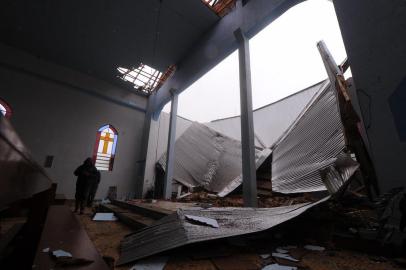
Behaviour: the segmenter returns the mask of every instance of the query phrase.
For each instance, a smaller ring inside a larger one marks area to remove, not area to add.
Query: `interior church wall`
[[[144,111],[137,109],[146,107],[147,98],[114,86],[85,74],[74,71],[45,61],[38,57],[14,49],[0,43],[0,97],[7,101],[11,106],[13,111],[10,121],[38,163],[43,166],[47,155],[53,155],[54,159],[52,167],[46,169],[49,175],[58,185],[57,193],[63,193],[68,198],[74,198],[76,177],[72,173],[86,158],[92,156],[97,130],[105,124],[112,124],[118,131],[118,142],[113,171],[107,172],[102,170],[100,183],[96,198],[105,197],[109,186],[117,186],[119,198],[126,196],[135,190],[134,181],[136,175],[135,164],[140,154],[143,124],[145,115]]]
[[[350,0],[334,0],[335,7],[356,88],[370,145],[379,183],[383,192],[395,187],[405,186],[404,168],[406,163],[406,47],[406,37],[405,33],[406,25],[406,3],[402,0],[360,0],[356,1]]]
[[[144,180],[144,196],[148,191],[153,189],[155,184],[156,175],[155,174],[155,167],[157,162],[167,150],[169,129],[170,119],[170,115],[162,111],[156,119],[152,119],[151,123],[149,139],[148,144],[148,148]],[[178,116],[176,124],[176,134],[175,138],[178,138],[192,125],[193,121],[186,119],[182,117]],[[175,145],[175,152],[176,150],[176,143]]]

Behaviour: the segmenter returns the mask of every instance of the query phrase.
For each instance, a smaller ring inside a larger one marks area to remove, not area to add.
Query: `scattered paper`
[[[276,250],[277,253],[281,253],[285,254],[289,252],[288,250],[278,247]]]
[[[93,219],[93,221],[116,221],[117,219],[114,215],[114,213],[96,213]]]
[[[210,226],[214,228],[219,228],[219,224],[218,224],[217,220],[205,217],[196,216],[192,215],[185,215],[186,219],[190,220]]]
[[[72,254],[63,250],[56,250],[52,252],[53,255],[58,258],[63,257],[72,257]]]
[[[295,262],[296,262],[300,261],[294,258],[288,254],[278,253],[272,253],[272,256],[278,258],[284,259]]]
[[[168,260],[168,257],[153,257],[147,259],[141,260],[134,265],[130,270],[163,270]]]
[[[50,250],[49,246],[48,248],[44,248],[42,251],[46,253],[48,253]]]
[[[108,199],[103,199],[101,202],[101,204],[109,204],[112,202]]]
[[[272,255],[268,254],[260,254],[260,256],[262,259],[266,259],[270,257]]]
[[[308,245],[304,246],[305,249],[313,251],[324,251],[325,249],[324,247],[311,245]]]
[[[297,267],[287,266],[285,266],[277,264],[270,264],[272,265],[268,265],[261,269],[264,270],[297,270]]]

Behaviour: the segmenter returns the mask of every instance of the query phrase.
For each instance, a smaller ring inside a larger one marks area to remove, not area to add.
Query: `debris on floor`
[[[68,258],[66,257],[71,258],[72,256],[72,254],[63,250],[59,250],[61,249],[53,251],[52,250],[52,255],[56,257],[57,258],[64,258],[62,257]]]
[[[94,217],[93,216],[93,221],[116,221],[117,219],[114,215],[114,213],[96,213]]]
[[[308,250],[315,251],[324,251],[325,249],[324,247],[311,245],[305,245],[304,248]]]
[[[129,263],[136,260],[188,244],[241,235],[267,230],[302,214],[309,209],[317,205],[327,201],[329,196],[314,203],[301,204],[282,207],[252,209],[254,208],[212,208],[206,209],[196,208],[180,209],[175,213],[161,219],[154,224],[134,234],[129,235],[122,241],[120,258],[118,262],[119,265]],[[214,228],[206,226],[195,225],[185,221],[185,215],[190,215],[209,218],[217,221],[220,228]]]
[[[272,265],[268,265],[261,269],[264,270],[297,270],[297,267],[287,266],[285,266],[277,264],[270,264]]]
[[[214,270],[220,269],[229,270],[245,268],[235,268],[241,265],[249,269],[290,269],[327,270],[348,269],[371,270],[399,270],[403,267],[398,265],[399,259],[391,259],[389,255],[373,256],[362,251],[355,251],[337,235],[351,227],[358,228],[375,226],[376,218],[369,204],[362,203],[357,199],[348,196],[342,201],[331,200],[311,208],[303,214],[268,230],[252,234],[247,234],[230,238],[198,242],[182,247],[170,249],[155,256],[169,257],[165,265],[165,270],[199,270],[203,269]],[[92,212],[84,215],[78,216],[84,225],[100,253],[104,255],[113,255],[116,262],[119,256],[120,241],[124,236],[130,237],[137,235],[119,222],[111,223],[103,223],[91,221]],[[195,224],[187,223],[191,226],[203,231],[222,230],[224,224],[221,219],[215,217],[219,224],[219,228]],[[271,256],[272,252],[286,254],[299,261],[295,262]],[[128,270],[137,264],[131,263],[120,266],[116,265],[114,269]],[[313,247],[325,247],[323,252],[305,249],[309,245]],[[169,210],[171,202],[161,203],[159,200],[151,205],[163,205]],[[176,238],[177,232],[168,228],[167,236]],[[213,208],[203,209],[195,207],[195,211],[211,212]],[[359,242],[359,237],[352,235],[352,243]],[[167,243],[166,237],[159,244]],[[146,233],[149,228],[140,231]],[[206,216],[194,213],[191,215]],[[185,210],[180,211],[185,215]],[[134,263],[140,263],[139,259]],[[168,218],[174,214],[169,214]]]
[[[295,262],[296,262],[300,261],[294,258],[288,254],[284,253],[272,253],[272,255],[273,257],[287,260]]]
[[[138,261],[130,270],[163,270],[168,260],[168,257],[152,257],[150,258]]]

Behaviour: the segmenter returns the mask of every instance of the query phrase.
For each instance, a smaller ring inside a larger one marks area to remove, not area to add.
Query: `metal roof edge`
[[[262,109],[276,104],[292,97],[308,90],[318,85],[320,85],[320,86],[328,80],[329,79],[325,79],[306,88],[282,98],[276,101],[270,103],[266,105],[260,107],[253,110],[253,112],[255,112]],[[236,116],[227,117],[213,120],[206,123],[211,123],[229,119],[240,117],[240,115],[236,115]]]

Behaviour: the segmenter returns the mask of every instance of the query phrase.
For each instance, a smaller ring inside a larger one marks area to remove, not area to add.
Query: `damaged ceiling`
[[[2,7],[0,11],[0,41],[10,46],[18,48],[44,59],[91,75],[122,86],[126,84],[117,79],[117,67],[137,67],[141,62],[164,72],[170,65],[178,63],[194,45],[201,36],[221,18],[201,1],[180,0],[174,1],[144,0],[131,1],[127,0],[118,2],[110,0],[94,1],[49,1],[7,0],[2,2]]]

